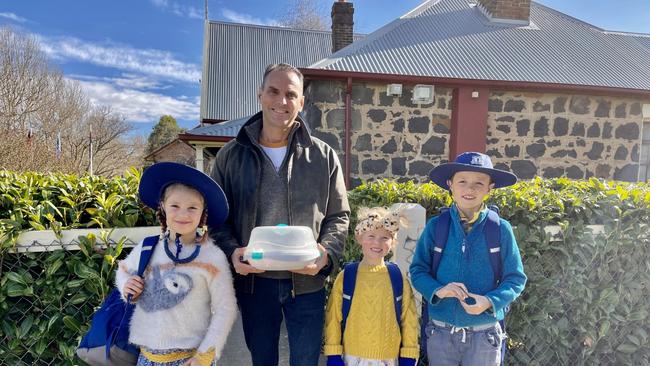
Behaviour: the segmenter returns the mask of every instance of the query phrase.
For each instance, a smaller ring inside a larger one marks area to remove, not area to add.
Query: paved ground
[[[244,337],[241,320],[239,314],[227,341],[222,357],[217,363],[218,365],[229,366],[243,366],[252,365],[250,355],[246,347]],[[282,331],[280,336],[279,353],[279,366],[289,366],[289,353],[287,333],[283,322]],[[321,356],[319,365],[326,365],[325,358]]]

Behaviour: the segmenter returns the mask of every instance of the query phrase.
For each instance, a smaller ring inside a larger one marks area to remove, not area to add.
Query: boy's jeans
[[[254,366],[278,366],[278,346],[281,323],[284,317],[288,334],[291,366],[316,366],[320,355],[324,322],[325,289],[316,292],[292,297],[292,279],[270,279],[256,276],[252,294],[238,293],[238,298],[246,343],[251,355]]]
[[[427,353],[430,366],[457,366],[462,364],[464,366],[499,366],[501,363],[501,346],[504,335],[498,323],[487,329],[476,331],[469,330],[461,328],[454,328],[447,326],[442,327],[434,324],[432,319],[426,327],[427,341]]]

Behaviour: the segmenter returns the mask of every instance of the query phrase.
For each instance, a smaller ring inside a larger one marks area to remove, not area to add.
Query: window
[[[646,181],[650,180],[650,122],[647,118],[643,124],[641,152],[640,158],[640,162],[639,181]]]

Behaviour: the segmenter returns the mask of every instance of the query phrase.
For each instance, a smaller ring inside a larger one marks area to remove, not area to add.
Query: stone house
[[[315,134],[339,151],[349,185],[354,186],[363,180],[382,178],[426,180],[429,169],[465,151],[483,151],[491,156],[497,167],[512,171],[525,180],[536,176],[581,178],[596,177],[632,181],[650,179],[650,35],[606,31],[529,0],[428,0],[410,12],[326,58],[302,70],[307,79],[305,115]]]
[[[207,159],[235,135],[246,117],[259,109],[254,93],[267,63],[283,61],[299,65],[307,60],[292,60],[296,53],[281,51],[284,44],[324,58],[301,69],[306,77],[306,103],[304,114],[313,133],[339,151],[349,187],[358,185],[361,181],[385,178],[425,181],[429,169],[465,151],[483,151],[491,156],[497,167],[512,171],[525,180],[535,176],[580,178],[597,177],[630,181],[650,179],[650,35],[606,31],[529,0],[429,0],[366,37],[352,36],[353,4],[339,0],[332,5],[332,33],[299,31],[281,28],[206,22],[206,34],[200,127],[179,137],[197,148],[197,168],[212,164]]]

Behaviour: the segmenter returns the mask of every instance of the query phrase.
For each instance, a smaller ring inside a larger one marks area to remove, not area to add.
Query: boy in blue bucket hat
[[[476,152],[466,152],[459,155],[454,162],[439,165],[430,172],[429,177],[437,185],[450,191],[454,202],[450,208],[428,222],[417,244],[410,270],[412,285],[422,296],[427,305],[429,319],[426,325],[426,349],[430,365],[456,366],[482,365],[501,365],[506,336],[501,324],[509,306],[522,292],[526,282],[519,250],[510,223],[498,217],[497,213],[486,206],[484,202],[492,189],[513,185],[518,180],[514,174],[494,168],[488,155]]]
[[[206,226],[216,228],[223,224],[228,215],[228,203],[220,186],[209,176],[189,166],[170,162],[156,163],[144,171],[139,186],[139,195],[143,203],[156,211],[162,230],[157,244],[152,249],[140,243],[119,265],[116,274],[116,285],[125,300],[130,298],[136,304],[130,324],[129,341],[140,349],[137,366],[209,366],[219,357],[236,316],[236,301],[229,264],[224,254],[209,237]],[[140,253],[148,250],[154,250],[142,277],[137,275]]]

